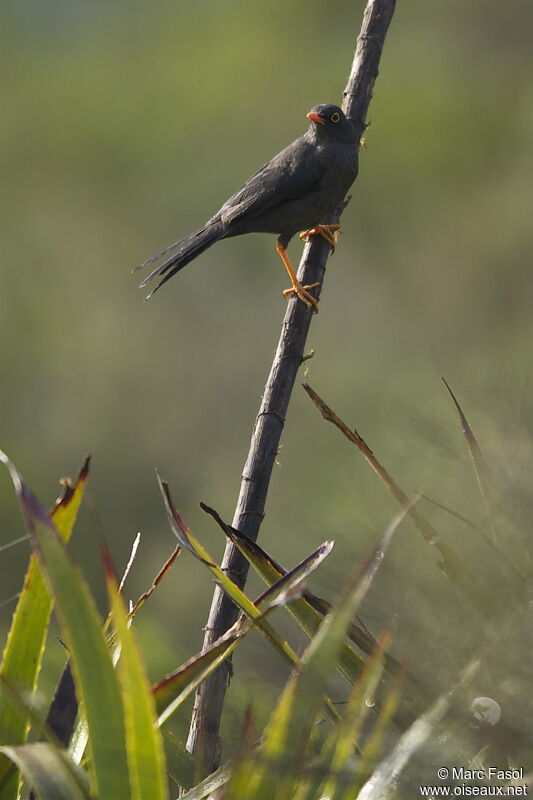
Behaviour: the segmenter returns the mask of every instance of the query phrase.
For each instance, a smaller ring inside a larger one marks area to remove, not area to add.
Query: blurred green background
[[[85,451],[94,454],[88,501],[72,545],[94,587],[101,586],[96,531],[105,536],[120,567],[138,530],[144,535],[127,592],[136,598],[174,547],[156,485],[154,467],[169,481],[176,503],[193,531],[217,557],[225,542],[197,504],[203,500],[231,519],[249,438],[285,309],[286,276],[268,236],[254,235],[217,244],[145,305],[129,268],[202,223],[256,168],[306,129],[305,113],[316,103],[341,100],[365,3],[340,0],[118,2],[7,0],[3,5],[2,159],[1,417],[0,444],[48,506],[57,495],[57,477],[75,472]],[[316,351],[301,374],[336,411],[359,430],[406,491],[420,490],[484,525],[484,514],[455,413],[439,377],[446,376],[462,403],[506,498],[501,544],[514,558],[526,558],[525,523],[531,516],[533,314],[531,191],[533,145],[532,6],[528,0],[399,1],[386,43],[352,201],[344,214],[342,240],[329,265],[318,317],[314,318],[308,345]],[[290,567],[327,537],[338,544],[311,586],[331,598],[389,522],[397,509],[358,455],[317,413],[299,387],[293,396],[260,541],[281,562]],[[438,682],[454,676],[480,625],[435,566],[436,555],[407,523],[399,532],[364,608],[363,618],[375,631],[397,616],[396,652]],[[208,574],[184,554],[139,620],[151,673],[156,678],[199,649],[212,588]],[[231,691],[234,708],[245,702],[251,675],[256,686],[284,681],[287,669],[258,637],[242,646]],[[475,533],[441,511],[426,508],[434,524],[482,581],[498,590],[498,580]],[[26,543],[0,552],[1,603],[19,589],[29,548]],[[6,473],[1,479],[1,545],[25,533]],[[14,602],[0,606],[2,630],[8,626]],[[465,632],[461,645],[445,638],[460,625]],[[237,711],[228,711],[228,730]]]

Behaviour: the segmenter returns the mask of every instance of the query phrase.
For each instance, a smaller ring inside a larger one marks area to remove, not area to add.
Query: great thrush
[[[357,173],[359,141],[354,127],[339,107],[330,104],[316,105],[307,115],[310,125],[305,134],[290,144],[250,177],[242,187],[226,201],[219,211],[200,228],[166,248],[143,263],[138,268],[161,261],[139,286],[144,288],[153,278],[161,278],[154,291],[158,289],[176,273],[218,240],[253,232],[278,234],[276,248],[288,272],[292,286],[283,293],[287,297],[295,293],[308,308],[318,311],[317,299],[308,292],[320,284],[301,286],[285,250],[292,237],[300,231],[302,240],[312,235],[322,235],[334,250],[338,226],[324,223],[342,202]]]

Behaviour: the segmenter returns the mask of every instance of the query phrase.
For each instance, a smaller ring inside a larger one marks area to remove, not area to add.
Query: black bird
[[[286,251],[290,239],[297,233],[302,231],[300,238],[304,239],[311,235],[322,235],[334,249],[338,226],[323,223],[343,200],[357,174],[359,141],[354,127],[339,107],[330,104],[316,105],[307,115],[310,125],[305,134],[290,144],[256,172],[202,227],[171,245],[141,264],[138,269],[162,260],[141,284],[141,288],[154,278],[162,277],[154,290],[158,289],[176,273],[218,240],[252,232],[278,233],[276,248],[290,276],[292,287],[283,293],[287,297],[294,293],[310,308],[318,311],[317,300],[307,291],[320,284],[303,286],[299,283]]]

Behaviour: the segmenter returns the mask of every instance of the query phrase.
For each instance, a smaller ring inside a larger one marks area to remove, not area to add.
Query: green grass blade
[[[102,630],[102,624],[91,596],[81,575],[71,562],[65,550],[49,529],[36,525],[35,532],[54,592],[63,633],[71,654],[76,685],[88,724],[90,747],[92,755],[91,770],[95,792],[104,797],[129,800],[129,784],[125,745],[124,712],[118,680],[113,668],[111,657]]]
[[[281,639],[272,626],[264,619],[261,611],[248,597],[227,575],[211,557],[205,549],[188,528],[173,504],[167,483],[161,480],[158,475],[159,483],[171,528],[181,546],[203,563],[211,572],[216,580],[231,599],[244,614],[255,622],[259,630],[267,637],[283,658],[293,665],[299,663],[299,658],[287,642]]]
[[[65,752],[56,748],[47,742],[36,742],[30,744],[0,747],[0,751],[13,762],[17,765],[29,784],[33,787],[42,800],[90,800],[86,774],[72,763]]]
[[[105,800],[130,800],[129,777],[125,741],[124,713],[120,687],[102,629],[102,624],[93,599],[82,575],[69,556],[48,515],[11,465],[10,472],[21,503],[26,524],[54,599],[62,632],[71,656],[77,692],[83,706],[88,725],[92,758],[90,762],[91,787],[94,794]]]
[[[318,548],[292,569],[279,577],[277,581],[269,586],[269,588],[254,602],[258,607],[263,609],[266,605],[267,601],[272,601],[277,597],[291,593],[291,591],[296,590],[298,595],[303,591],[303,586],[304,582],[309,576],[325,559],[331,552],[334,545],[334,541],[326,541]],[[285,604],[285,598],[282,603]]]
[[[384,746],[389,728],[401,703],[402,688],[406,671],[402,666],[388,688],[386,696],[381,705],[377,720],[364,744],[361,754],[361,759],[358,771],[358,789],[366,782]]]
[[[287,574],[287,570],[255,542],[239,531],[226,524],[215,510],[201,502],[201,507],[212,516],[221,528],[249,562],[266,584],[270,586]],[[316,634],[325,616],[331,609],[331,605],[307,590],[302,597],[287,604],[287,610],[310,639]],[[364,660],[348,645],[344,643],[337,666],[340,673],[352,684],[364,667]],[[376,645],[365,632],[351,624],[348,634],[357,645],[370,654]]]
[[[3,686],[17,706],[26,713],[31,723],[32,735],[45,741],[36,743],[49,746],[43,749],[34,746],[35,742],[30,745],[5,745],[6,749],[2,755],[11,760],[14,773],[19,771],[15,769],[16,764],[22,764],[26,766],[22,771],[28,779],[28,773],[34,768],[44,773],[37,776],[37,781],[47,787],[51,786],[51,796],[55,796],[52,791],[55,785],[53,775],[49,778],[45,773],[47,769],[57,773],[60,786],[64,784],[70,789],[73,782],[77,789],[74,793],[77,798],[80,791],[83,797],[89,797],[89,781],[87,773],[76,765],[64,749],[61,742],[47,723],[45,717],[45,709],[38,695],[20,692],[15,686],[8,683],[6,679],[2,679]],[[0,786],[0,797],[4,798],[5,794]],[[13,754],[19,754],[14,759]],[[8,748],[14,748],[11,752]],[[58,794],[62,794],[57,788]]]
[[[79,713],[77,722],[71,737],[68,748],[68,751],[74,763],[81,764],[85,754],[89,739],[89,733],[86,720],[83,714],[83,709],[80,709],[81,713]]]
[[[243,616],[221,637],[204,651],[190,659],[177,670],[171,673],[154,685],[152,689],[159,712],[158,725],[163,726],[181,705],[208,676],[212,674],[225,659],[229,656],[244,637],[260,624],[264,624],[265,617],[274,610],[281,598],[274,598],[273,603],[264,610],[261,616],[253,620]],[[332,716],[336,716],[332,706],[330,705]]]
[[[16,685],[20,691],[33,693],[37,684],[52,605],[52,601],[42,575],[41,568],[36,555],[32,553],[7,639],[0,667],[0,676],[9,683]],[[64,541],[68,541],[83,497],[90,463],[87,457],[73,486],[65,480],[63,496],[52,509],[51,516],[59,534]],[[26,739],[29,727],[28,717],[0,685],[0,744],[21,745]],[[11,775],[7,786],[3,781],[6,771],[11,767],[6,758],[0,756],[0,784],[3,800],[16,797],[18,781],[16,775]],[[0,458],[8,467],[13,475],[13,467],[1,453]]]
[[[379,640],[375,653],[369,660],[359,681],[355,684],[340,722],[333,734],[335,739],[332,748],[332,756],[330,764],[331,777],[326,786],[325,793],[333,800],[350,800],[354,796],[353,785],[353,776],[350,777],[350,764],[357,746],[364,722],[370,710],[368,700],[373,701],[383,670],[384,655],[390,643],[393,633],[388,629]]]
[[[181,800],[204,800],[207,798],[213,797],[213,793],[229,781],[231,773],[231,766],[227,764],[221,767],[184,795],[182,796]]]
[[[121,652],[118,668],[124,704],[126,731],[126,741],[131,787],[131,800],[164,800],[168,795],[163,742],[160,730],[155,726],[156,714],[155,703],[143,663],[132,631],[128,624],[128,617],[108,555],[104,551],[104,559],[107,589],[114,627],[118,635]]]
[[[196,766],[196,762],[194,758],[187,750],[185,745],[180,739],[176,737],[172,731],[167,729],[162,731],[165,741],[165,747],[167,771],[170,781],[170,785],[178,785],[182,791],[188,790],[195,784]]]
[[[481,661],[473,658],[462,671],[458,681],[450,691],[442,694],[436,699],[426,712],[422,715],[404,732],[391,752],[378,765],[359,793],[358,800],[382,800],[417,750],[423,746],[435,727],[443,718],[450,708],[452,699],[457,692],[468,686],[481,666]]]
[[[177,709],[190,695],[233,651],[238,643],[253,627],[250,623],[245,627],[241,627],[240,631],[233,634],[229,632],[211,646],[204,652],[190,659],[176,671],[166,676],[154,685],[152,689],[157,707],[160,713],[158,724],[163,725]]]
[[[370,585],[393,535],[406,512],[402,512],[389,527],[378,546],[365,565],[351,580],[339,604],[326,618],[303,656],[300,672],[293,675],[284,690],[267,726],[260,762],[253,777],[251,796],[260,800],[275,796],[277,800],[293,800],[299,772],[304,761],[307,744],[324,696],[330,674],[336,663],[346,631]]]
[[[293,666],[299,665],[300,659],[290,645],[284,640],[279,635],[266,619],[265,615],[227,575],[211,557],[205,549],[192,533],[173,504],[168,485],[157,475],[171,529],[182,547],[203,563],[211,572],[221,587],[241,611],[252,620],[257,627],[287,662]],[[330,545],[318,549],[323,550],[321,554],[309,557],[314,564],[318,563],[329,551]],[[326,705],[330,718],[338,719],[338,714],[331,702],[327,700]],[[286,591],[288,587],[282,585],[282,590]],[[300,579],[298,574],[296,580]]]
[[[255,542],[241,532],[224,522],[217,512],[205,504],[201,503],[201,508],[214,519],[225,534],[236,546],[267,585],[271,585],[287,574],[287,570]],[[330,603],[307,589],[301,597],[290,602],[286,606],[288,612],[310,639],[316,634],[323,620],[332,608]],[[408,725],[426,707],[429,701],[425,697],[425,692],[413,675],[405,673],[405,682],[406,694],[403,702],[402,713]],[[337,671],[352,686],[365,667],[365,661],[348,643],[344,641],[336,667]],[[373,654],[377,646],[377,641],[370,633],[351,622],[347,631],[347,638],[369,656]],[[400,666],[392,655],[385,653],[384,660],[385,671],[393,677],[398,673]]]
[[[149,588],[144,592],[140,596],[128,614],[129,621],[133,620],[137,613],[148,600],[169,572],[176,559],[180,555],[181,547],[177,546],[158,572]],[[88,741],[88,734],[86,722],[84,718],[80,717],[77,723],[70,741],[68,749],[75,763],[79,764],[82,761]],[[107,619],[103,629],[107,631]]]

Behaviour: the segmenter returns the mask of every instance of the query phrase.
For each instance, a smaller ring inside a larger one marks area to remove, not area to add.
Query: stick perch
[[[256,541],[263,518],[268,489],[289,402],[298,370],[303,361],[307,335],[313,314],[296,298],[289,302],[282,326],[280,337],[252,434],[248,456],[244,467],[238,500],[231,525]],[[387,30],[394,11],[395,0],[369,0],[365,9],[361,31],[357,43],[351,71],[344,93],[343,110],[355,125],[360,139],[366,127],[366,118]],[[187,745],[188,750],[197,756],[205,773],[210,773],[218,766],[220,758],[219,726],[225,694],[231,675],[231,663],[229,659],[197,690]],[[320,237],[313,237],[305,246],[298,270],[298,280],[304,284],[323,283],[330,246]],[[236,621],[237,609],[219,587],[215,587],[209,618],[205,630],[204,649],[220,636]],[[233,544],[228,541],[221,566],[240,587],[244,586],[248,571],[248,563]],[[324,222],[337,225],[343,208],[340,208],[333,218]]]

